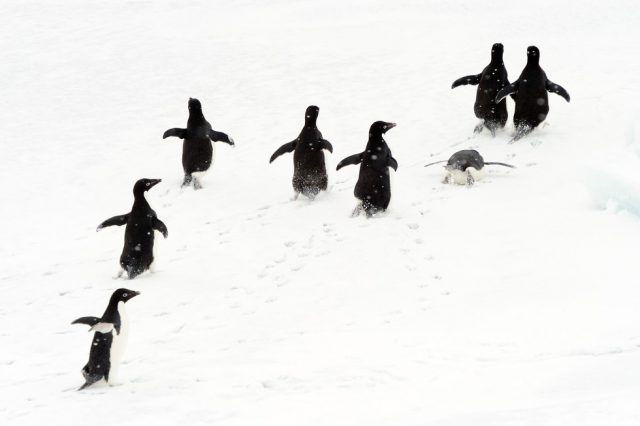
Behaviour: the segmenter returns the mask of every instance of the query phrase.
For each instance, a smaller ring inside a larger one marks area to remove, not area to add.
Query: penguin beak
[[[132,291],[131,294],[130,298],[131,298],[135,297],[141,294],[139,291]]]
[[[392,128],[396,127],[396,123],[386,123],[385,128],[385,132]]]
[[[150,188],[156,185],[162,181],[161,179],[151,179],[150,182],[151,180],[150,184],[149,188]]]

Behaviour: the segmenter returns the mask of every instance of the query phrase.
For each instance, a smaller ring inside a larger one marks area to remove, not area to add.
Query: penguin
[[[166,225],[157,217],[156,213],[150,206],[145,198],[144,193],[160,182],[162,179],[139,179],[133,187],[134,201],[131,211],[126,214],[113,217],[104,221],[97,227],[97,231],[109,226],[115,225],[120,226],[126,223],[124,245],[120,259],[120,264],[122,268],[117,277],[121,276],[126,271],[130,280],[150,268],[154,260],[153,248],[154,244],[154,230],[161,232],[165,238],[169,237]]]
[[[549,111],[548,97],[547,92],[556,93],[570,103],[570,97],[567,91],[561,86],[549,80],[539,64],[540,52],[536,46],[528,46],[527,51],[527,64],[517,80],[499,91],[496,97],[496,102],[500,102],[506,95],[515,95],[515,105],[514,122],[516,130],[515,135],[509,143],[513,143],[529,133],[542,122],[546,119]]]
[[[476,180],[477,181],[484,177],[484,166],[489,165],[498,165],[512,168],[516,167],[509,164],[498,162],[486,162],[477,150],[462,150],[455,153],[446,161],[445,169],[448,171],[442,183],[453,183],[472,186]],[[423,167],[428,167],[435,164],[444,163],[444,160],[430,163]]]
[[[319,192],[327,189],[328,180],[323,149],[333,152],[333,148],[330,142],[324,139],[316,124],[319,113],[319,107],[312,105],[305,110],[305,123],[298,137],[294,140],[283,145],[274,152],[269,161],[271,163],[282,154],[293,151],[294,171],[292,183],[295,192],[294,201],[301,194],[313,200]]]
[[[107,384],[116,381],[118,367],[120,363],[128,337],[128,321],[124,305],[131,299],[138,296],[141,292],[121,288],[113,292],[106,309],[101,317],[82,317],[75,320],[70,324],[84,324],[90,326],[89,332],[95,331],[88,361],[81,371],[86,382],[77,390],[81,390],[104,379]]]
[[[188,103],[189,115],[186,129],[180,128],[173,128],[166,131],[163,135],[163,139],[174,136],[184,140],[183,145],[182,163],[185,175],[182,186],[189,186],[192,182],[195,190],[202,188],[201,180],[214,161],[214,150],[215,146],[211,142],[224,142],[234,147],[235,143],[227,134],[213,130],[210,124],[204,117],[201,104],[198,99],[190,98]]]
[[[451,87],[453,89],[461,85],[478,85],[474,107],[475,116],[482,120],[474,129],[474,133],[478,133],[482,131],[484,127],[488,128],[494,138],[496,130],[505,126],[508,116],[506,100],[498,102],[495,101],[496,94],[503,88],[509,84],[507,71],[504,65],[503,58],[504,49],[502,43],[496,43],[492,45],[491,54],[491,61],[483,70],[480,74],[465,76],[454,81]]]
[[[370,217],[381,211],[386,211],[391,198],[391,191],[389,171],[389,166],[397,171],[398,163],[393,157],[391,151],[383,137],[388,130],[396,126],[395,123],[376,121],[371,126],[369,132],[369,138],[364,152],[358,153],[345,158],[337,165],[336,170],[340,170],[343,166],[360,164],[359,176],[353,193],[361,202],[353,212],[353,216],[359,215],[361,210],[365,210],[366,216]]]

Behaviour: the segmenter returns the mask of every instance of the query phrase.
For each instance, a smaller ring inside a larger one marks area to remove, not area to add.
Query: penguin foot
[[[125,272],[124,269],[120,268],[120,269],[115,276],[113,276],[114,281],[116,279],[120,279],[124,273]]]
[[[291,201],[296,201],[298,198],[300,194],[299,192],[295,192],[294,196],[291,199]]]
[[[194,190],[198,190],[203,188],[202,184],[198,181],[200,180],[194,178],[193,181]]]
[[[450,184],[452,180],[452,177],[450,173],[448,173],[444,178],[442,182],[444,184]]]
[[[361,203],[356,206],[351,215],[352,218],[360,215],[363,209],[363,207],[362,203]]]
[[[482,122],[478,124],[477,124],[474,129],[474,133],[481,133],[484,127],[484,123]]]
[[[181,186],[182,187],[188,186],[191,185],[193,179],[191,175],[185,175],[183,182]]]
[[[471,173],[467,172],[467,186],[473,186],[475,182],[475,180]]]

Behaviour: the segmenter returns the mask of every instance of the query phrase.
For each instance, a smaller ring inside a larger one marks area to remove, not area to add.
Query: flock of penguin
[[[503,44],[497,43],[492,46],[491,61],[480,74],[463,77],[453,83],[452,88],[462,85],[478,85],[474,107],[475,116],[482,120],[473,132],[481,132],[485,126],[495,136],[496,130],[504,127],[508,118],[505,98],[510,95],[515,101],[514,123],[516,132],[510,143],[523,137],[544,121],[549,111],[547,91],[556,93],[569,102],[570,98],[565,89],[549,80],[539,64],[540,51],[533,45],[527,48],[527,63],[518,80],[510,84],[503,61]],[[113,383],[128,335],[128,324],[124,304],[141,293],[121,287],[113,293],[102,317],[87,316],[76,319],[72,324],[87,324],[94,333],[88,362],[82,370],[85,381],[79,390],[98,382]],[[337,170],[349,165],[360,165],[359,176],[353,193],[360,202],[353,215],[363,212],[369,217],[387,209],[391,198],[389,167],[397,170],[398,164],[383,136],[395,123],[376,121],[370,127],[368,141],[364,151],[347,157],[338,163]],[[161,179],[140,179],[133,185],[134,203],[129,213],[107,219],[98,226],[97,230],[114,225],[126,225],[124,245],[120,259],[119,278],[126,272],[130,280],[153,266],[154,231],[158,231],[167,239],[168,229],[147,202],[144,193],[159,183]],[[319,109],[316,105],[306,108],[304,127],[296,139],[279,147],[270,158],[270,163],[283,154],[293,152],[294,170],[292,184],[297,198],[300,193],[311,199],[327,188],[328,181],[323,149],[333,153],[332,144],[323,138],[316,125]],[[173,128],[166,131],[162,138],[177,137],[183,140],[182,162],[184,171],[183,186],[202,187],[201,179],[213,163],[215,146],[212,142],[223,142],[233,146],[235,142],[226,133],[215,131],[203,115],[201,103],[196,99],[188,99],[189,116],[186,128]],[[449,159],[428,164],[447,163],[444,183],[472,184],[479,178],[485,165],[514,166],[504,163],[486,162],[476,150],[462,150],[453,154]]]

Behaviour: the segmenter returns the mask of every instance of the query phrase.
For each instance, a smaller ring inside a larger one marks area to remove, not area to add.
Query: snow
[[[0,95],[2,182],[0,268],[0,425],[106,425],[174,424],[277,425],[640,425],[640,292],[635,265],[640,227],[638,115],[638,6],[632,1],[533,2],[407,1],[139,1],[5,0],[0,3]],[[526,46],[538,45],[546,75],[571,93],[571,104],[551,93],[547,124],[511,146],[512,123],[493,140],[488,131],[474,137],[473,87],[450,88],[452,80],[484,69],[494,42],[503,42],[509,79],[515,80],[526,61]],[[83,326],[69,324],[78,316],[99,315],[118,286],[143,292],[128,304],[130,334],[118,385],[77,391],[92,339]],[[157,233],[155,270],[130,281],[112,278],[117,270],[124,228],[94,229],[101,221],[131,209],[133,182],[142,177],[163,179],[146,197],[170,231],[166,241]],[[357,167],[334,171],[339,160],[364,149],[369,125],[377,119],[399,124],[385,136],[400,166],[392,176],[392,200],[388,212],[373,219],[350,218]],[[318,126],[335,150],[326,155],[331,189],[314,200],[291,201],[292,155],[267,163],[273,150],[297,137],[307,105],[320,106]],[[204,190],[181,189],[180,140],[161,138],[165,129],[186,125],[188,97],[198,97],[213,128],[233,136],[237,146],[219,145],[215,165],[203,180]],[[486,160],[512,163],[518,168],[488,167],[486,177],[471,188],[442,184],[443,169],[422,166],[468,148],[478,149]]]

